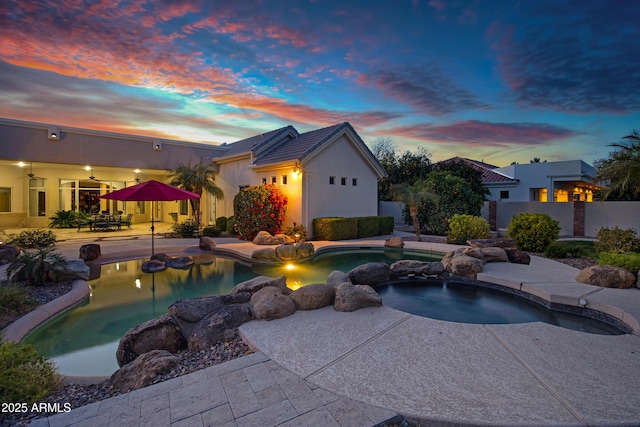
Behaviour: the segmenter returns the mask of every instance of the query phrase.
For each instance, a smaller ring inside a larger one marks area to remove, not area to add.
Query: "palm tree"
[[[609,145],[617,149],[609,154],[609,158],[596,162],[596,168],[598,172],[596,179],[602,182],[608,182],[607,188],[603,194],[605,199],[612,195],[621,200],[636,200],[640,192],[640,131],[634,129],[631,134],[623,137],[624,141],[620,143],[616,143]]]
[[[175,170],[167,176],[171,179],[170,184],[192,192],[201,196],[205,192],[212,195],[219,200],[223,198],[223,192],[215,183],[215,171],[212,163],[205,163],[202,159],[196,165],[192,166],[190,160],[187,165],[179,164]],[[190,200],[195,222],[199,229],[201,221],[200,198]]]
[[[403,202],[408,207],[417,241],[420,241],[420,233],[421,229],[418,218],[418,207],[426,200],[432,200],[437,203],[438,197],[437,195],[426,190],[420,181],[419,182],[413,185],[409,185],[405,183],[396,184],[392,185],[391,192],[392,190],[393,200]]]

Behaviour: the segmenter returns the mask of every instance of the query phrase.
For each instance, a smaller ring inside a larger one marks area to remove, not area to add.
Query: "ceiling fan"
[[[37,176],[33,173],[32,166],[32,162],[30,162],[29,167],[29,173],[26,174],[26,177],[19,177],[19,179],[22,179],[27,178],[31,181],[32,180],[46,180],[46,178],[38,176]],[[27,165],[21,162],[19,165],[20,167],[24,167]]]
[[[84,170],[90,171],[90,172],[89,180],[96,181],[94,182],[99,182],[101,181],[94,176],[93,166],[88,166],[84,168],[86,169]]]

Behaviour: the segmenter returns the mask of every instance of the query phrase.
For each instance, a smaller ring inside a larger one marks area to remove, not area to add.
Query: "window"
[[[261,181],[263,185],[266,185],[267,183],[267,179],[266,177],[262,177],[262,181]]]
[[[277,179],[276,176],[272,176],[271,179],[271,184],[275,184],[277,183]]]
[[[46,216],[46,198],[44,180],[42,179],[29,179],[29,185],[28,208],[29,216],[33,217],[36,216]]]
[[[0,187],[0,212],[11,212],[11,188],[4,187]]]
[[[282,175],[281,178],[281,185],[287,185],[287,175]]]
[[[179,214],[182,215],[188,215],[188,201],[186,200],[180,200],[179,203]]]
[[[329,184],[331,185],[335,185],[335,176],[330,176],[329,179]]]
[[[357,186],[357,178],[353,178],[352,181],[352,186]]]
[[[347,179],[346,177],[342,177],[341,180],[341,185],[345,186],[346,184]]]
[[[509,191],[500,191],[500,198],[503,199],[509,199]]]

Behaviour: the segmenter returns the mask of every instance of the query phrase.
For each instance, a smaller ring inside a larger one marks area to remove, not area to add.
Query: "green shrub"
[[[212,237],[219,237],[221,234],[221,230],[218,228],[213,226],[203,227],[202,234],[203,236]]]
[[[381,216],[380,219],[380,235],[385,235],[393,233],[395,224],[395,220],[393,216]]]
[[[34,306],[39,304],[36,301],[30,298],[25,288],[17,286],[13,286],[0,286],[0,313],[5,313],[11,311],[18,311],[22,309],[26,306]]]
[[[490,226],[484,218],[476,216],[464,214],[454,214],[449,221],[449,231],[447,235],[447,243],[454,244],[466,244],[467,241],[471,239],[485,239],[490,237]]]
[[[294,222],[292,227],[288,227],[284,232],[284,234],[292,238],[296,241],[305,241],[308,237],[306,228],[302,225]]]
[[[285,213],[288,200],[278,187],[274,185],[268,184],[257,186],[247,187],[235,195],[233,204],[234,208],[235,228],[239,238],[243,240],[253,240],[259,231],[266,231],[273,235],[280,233],[282,224],[285,219]]]
[[[514,239],[517,248],[524,251],[540,252],[544,252],[547,246],[558,239],[560,230],[559,222],[552,219],[549,215],[542,213],[521,213],[513,217],[507,228],[507,236]]]
[[[566,258],[568,253],[568,245],[564,242],[553,242],[548,245],[544,252],[546,257],[551,258]]]
[[[51,246],[55,244],[56,238],[56,234],[49,230],[39,229],[29,229],[16,234],[10,234],[8,238],[4,243],[14,245],[23,248],[38,248]]]
[[[225,217],[217,217],[215,221],[215,226],[220,230],[226,230],[227,226],[227,218]]]
[[[49,227],[52,228],[73,228],[77,226],[78,216],[75,211],[71,210],[68,211],[64,210],[59,210],[53,216],[48,219],[50,220]]]
[[[234,216],[230,216],[227,218],[226,225],[226,233],[230,235],[234,235],[236,234],[235,225],[235,218]]]
[[[46,360],[29,344],[4,342],[0,346],[0,402],[23,402],[31,404],[61,386],[62,378],[57,372],[55,366],[52,361]]]
[[[356,217],[357,223],[357,238],[363,238],[370,237],[380,235],[380,217],[376,216],[367,216],[365,217]]]
[[[637,274],[640,270],[640,253],[628,253],[606,252],[602,252],[599,257],[598,264],[624,268],[635,274]]]
[[[324,218],[316,218],[312,220],[313,234],[314,238],[320,240],[332,240],[330,241],[355,239],[358,235],[358,220],[354,218],[326,217]]]
[[[629,252],[636,252],[640,251],[640,240],[637,236],[635,228],[622,229],[616,226],[610,229],[606,227],[600,228],[597,234],[597,240],[595,243],[595,249],[599,252],[616,252],[620,253]]]
[[[27,250],[22,252],[16,259],[7,266],[6,275],[10,282],[19,283],[24,283],[36,286],[43,286],[49,281],[54,280],[56,276],[56,272],[62,270],[63,272],[66,265],[66,259],[58,254],[51,248],[44,247],[36,249],[32,251]]]
[[[198,226],[193,219],[186,219],[185,221],[173,225],[172,228],[175,233],[184,238],[194,237],[194,231],[198,230]]]

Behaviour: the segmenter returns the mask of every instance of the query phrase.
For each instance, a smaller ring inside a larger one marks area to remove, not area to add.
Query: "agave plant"
[[[24,251],[7,267],[6,274],[8,281],[16,283],[23,283],[36,286],[42,286],[48,282],[51,274],[55,270],[63,269],[66,264],[66,259],[59,254],[55,253],[53,248],[47,247],[42,247],[34,250]]]
[[[53,216],[48,219],[50,220],[49,227],[52,228],[73,228],[77,226],[77,222],[78,216],[75,211],[71,210],[59,210]]]

